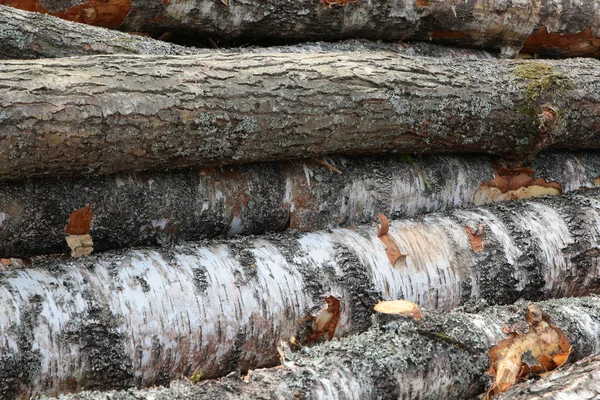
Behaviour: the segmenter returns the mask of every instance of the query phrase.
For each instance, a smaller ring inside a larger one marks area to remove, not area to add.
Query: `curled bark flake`
[[[553,107],[545,104],[542,108],[542,113],[538,117],[539,123],[538,128],[542,133],[546,133],[554,127],[557,115],[557,110]]]
[[[509,329],[505,328],[505,332],[509,333],[510,337],[489,350],[490,366],[488,373],[494,377],[494,381],[486,395],[486,399],[505,391],[513,385],[519,379],[531,373],[543,373],[554,369],[565,363],[571,351],[571,346],[562,331],[551,323],[549,318],[536,304],[529,304],[526,316],[527,327],[523,327],[521,323],[515,328]]]
[[[418,320],[422,318],[422,315],[418,306],[414,303],[409,301],[403,300],[396,300],[392,301],[380,301],[374,308],[375,311],[380,313],[389,314],[400,315]]]
[[[374,221],[374,223],[377,227],[378,233],[377,235],[386,247],[386,253],[393,267],[397,267],[397,262],[405,260],[407,255],[402,255],[397,246],[393,240],[388,234],[389,228],[389,222],[386,216],[382,214],[378,214],[377,216],[380,221],[381,225],[377,225]]]
[[[92,238],[89,234],[90,227],[93,216],[90,206],[88,205],[75,211],[70,215],[68,224],[65,230],[67,243],[72,252],[71,253],[71,257],[79,257],[91,254],[93,251],[93,243]]]
[[[326,334],[328,335],[328,340],[332,340],[335,335],[335,331],[339,323],[341,315],[341,301],[333,296],[327,296],[325,299],[326,305],[318,312],[316,316],[309,315],[307,318],[312,320],[311,332],[307,335],[306,342],[309,343],[316,343],[320,337]]]
[[[464,227],[469,239],[472,249],[476,252],[483,250],[483,236],[485,225],[480,223],[476,228],[471,228],[467,226]]]

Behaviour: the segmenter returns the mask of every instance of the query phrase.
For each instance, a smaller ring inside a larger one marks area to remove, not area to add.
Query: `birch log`
[[[17,59],[48,58],[100,54],[159,54],[166,55],[215,53],[213,49],[180,46],[147,37],[124,33],[104,28],[66,21],[52,16],[17,9],[0,5],[0,59]],[[373,42],[365,40],[346,40],[332,43],[328,42],[306,43],[288,46],[264,47],[250,47],[219,49],[218,52],[240,52],[258,53],[263,52],[299,53],[333,51],[389,51],[414,56],[423,56],[473,58],[496,58],[497,54],[481,50],[454,48],[419,42],[408,44]]]
[[[91,206],[91,227],[78,233],[91,235],[95,252],[141,245],[160,245],[225,236],[256,234],[291,229],[305,231],[370,223],[381,213],[393,219],[410,217],[418,214],[450,210],[456,207],[548,194],[566,193],[584,187],[600,186],[600,153],[552,153],[540,153],[532,162],[533,179],[523,179],[527,174],[519,173],[511,187],[495,182],[500,178],[490,157],[445,155],[416,157],[399,156],[350,158],[338,156],[283,163],[269,163],[185,171],[145,172],[89,177],[31,180],[5,183],[0,192],[0,258],[16,257],[69,252],[65,234],[70,231],[71,216],[87,206]]]
[[[296,235],[268,235],[264,237],[183,245],[161,250],[144,249],[102,254],[73,261],[37,262],[30,268],[10,270],[0,274],[0,330],[2,395],[53,393],[79,389],[139,387],[163,383],[193,372],[207,378],[278,363],[277,340],[295,336],[300,342],[315,341],[319,335],[340,336],[365,331],[371,324],[372,309],[379,299],[407,298],[426,308],[446,309],[482,300],[492,304],[512,302],[520,298],[538,299],[599,293],[600,271],[598,252],[600,245],[600,189],[590,189],[581,193],[498,205],[393,222],[385,238],[372,226]],[[393,244],[405,257],[392,264],[385,249]],[[325,329],[318,321],[337,322]]]
[[[600,149],[600,74],[597,60],[577,60],[499,63],[494,60],[460,60],[444,58],[411,58],[385,52],[367,53],[281,54],[220,54],[185,56],[94,56],[59,59],[0,62],[0,160],[0,179],[14,179],[44,175],[62,175],[160,168],[177,168],[287,159],[330,153],[383,153],[485,152],[521,160],[547,147]]]
[[[506,337],[502,328],[524,319],[522,303],[516,306],[492,307],[477,312],[453,311],[449,313],[435,312],[426,313],[421,321],[404,320],[373,327],[362,334],[304,349],[301,354],[288,353],[282,367],[250,371],[245,382],[239,375],[233,374],[218,381],[207,381],[194,385],[179,383],[169,389],[163,388],[142,391],[136,390],[112,394],[113,398],[128,400],[151,397],[158,400],[187,399],[341,399],[461,399],[470,398],[484,392],[491,379],[485,375],[489,366],[488,349]],[[538,303],[541,308],[563,332],[573,346],[570,360],[577,360],[599,351],[600,300],[597,296],[585,298],[553,300]],[[105,399],[108,394],[95,392],[60,397],[64,400]]]
[[[412,39],[472,47],[502,48],[506,55],[515,55],[522,46],[524,51],[561,56],[600,55],[600,1],[573,2],[565,0],[539,0],[523,2],[491,2],[483,0],[460,1],[434,0],[414,1],[394,0],[382,2],[332,0],[287,2],[279,0],[243,1],[183,0],[170,1],[154,0],[111,0],[103,1],[77,0],[66,2],[59,0],[1,0],[0,3],[27,10],[48,13],[78,22],[133,31],[161,32],[173,31],[237,42],[272,42],[319,40],[337,40],[351,38],[394,40]]]

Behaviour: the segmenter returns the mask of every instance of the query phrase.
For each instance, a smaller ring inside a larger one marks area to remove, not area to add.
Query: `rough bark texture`
[[[280,54],[228,54],[185,56],[94,56],[47,60],[0,62],[0,160],[0,179],[13,179],[43,175],[61,175],[170,167],[212,166],[221,164],[296,158],[328,153],[376,153],[486,152],[522,159],[546,147],[600,149],[600,64],[595,60],[572,60],[548,62],[498,62],[494,60],[459,60],[444,58],[410,58],[387,52],[366,53]]]
[[[427,312],[421,321],[401,320],[374,327],[362,334],[304,349],[300,354],[288,353],[283,367],[251,371],[246,382],[238,375],[233,374],[218,381],[207,381],[194,385],[182,383],[172,385],[170,389],[158,388],[143,391],[135,390],[118,393],[85,392],[60,398],[72,400],[112,399],[129,400],[152,397],[157,400],[194,399],[397,399],[466,399],[483,392],[491,380],[486,374],[489,364],[487,349],[506,337],[501,329],[524,319],[523,302],[515,306],[486,308],[482,310],[454,311],[449,313]],[[600,351],[598,332],[600,328],[600,300],[597,296],[588,298],[553,300],[538,303],[568,338],[573,347],[570,359],[577,360]]]
[[[485,184],[494,178],[493,159],[485,156],[448,156],[413,157],[402,156],[349,158],[340,156],[284,163],[258,164],[186,171],[147,172],[78,178],[42,179],[5,183],[0,192],[0,258],[16,257],[69,252],[65,232],[73,212],[90,204],[93,217],[90,233],[95,252],[132,246],[172,244],[176,242],[242,234],[258,234],[288,229],[307,231],[369,223],[380,213],[394,219],[410,217],[418,214],[448,210],[462,206],[520,197],[519,191],[533,187],[525,183],[507,193],[497,194],[498,190]],[[559,185],[564,193],[584,187],[600,186],[600,153],[553,153],[541,153],[532,163],[537,178]]]
[[[239,43],[268,41],[272,42],[318,40],[337,40],[357,37],[370,39],[399,40],[413,39],[472,47],[502,48],[506,55],[515,55],[523,45],[524,51],[555,55],[598,55],[600,46],[600,2],[596,0],[573,2],[565,0],[505,1],[492,2],[485,0],[453,1],[441,0],[422,0],[414,1],[400,0],[380,1],[300,0],[292,2],[279,0],[223,1],[213,0],[109,0],[100,2],[92,0],[1,0],[0,3],[32,11],[47,13],[75,21],[133,31],[170,32],[177,31],[199,36],[207,36]],[[348,3],[341,7],[335,3]]]
[[[31,268],[7,271],[0,275],[0,342],[3,346],[0,365],[8,366],[0,371],[1,395],[10,397],[14,394],[162,384],[194,371],[206,378],[277,363],[277,345],[279,338],[295,337],[302,342],[310,339],[313,325],[299,322],[302,317],[322,315],[327,296],[341,300],[338,325],[329,333],[337,337],[364,331],[371,325],[372,308],[379,299],[407,298],[426,308],[446,309],[482,300],[492,304],[515,302],[518,298],[539,299],[600,292],[600,269],[598,253],[600,246],[600,189],[591,189],[578,194],[498,205],[390,223],[389,239],[407,258],[392,266],[381,237],[373,226],[297,235],[269,235],[259,238],[183,245],[161,250],[131,250],[88,257],[75,261],[34,261]],[[465,227],[473,227],[483,223],[482,250],[475,252]]]
[[[54,17],[33,12],[22,11],[17,9],[0,5],[0,58],[8,59],[37,58],[48,58],[100,54],[161,54],[165,55],[186,54],[203,54],[216,51],[209,49],[180,46],[147,37],[132,35],[94,26],[70,22]],[[451,48],[425,43],[403,44],[370,42],[365,40],[347,40],[342,42],[332,43],[321,42],[268,48],[246,47],[235,49],[221,49],[222,52],[282,52],[353,51],[390,51],[408,55],[429,56],[445,56],[467,58],[495,58],[496,54],[478,50]]]
[[[537,381],[530,380],[517,385],[496,398],[498,400],[548,400],[557,399],[590,400],[600,398],[600,355],[596,355],[584,358],[568,368],[555,372],[546,377],[542,378]]]

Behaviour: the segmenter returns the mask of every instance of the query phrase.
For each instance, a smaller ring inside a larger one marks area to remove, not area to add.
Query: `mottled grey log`
[[[70,213],[89,205],[93,214],[90,233],[95,252],[141,245],[160,245],[241,234],[247,235],[291,229],[305,231],[370,223],[381,213],[393,219],[404,218],[474,204],[482,204],[511,196],[497,196],[480,186],[494,178],[493,159],[485,156],[440,155],[417,157],[399,156],[354,158],[336,157],[281,163],[268,163],[207,169],[161,172],[145,172],[77,178],[49,178],[5,183],[0,192],[0,258],[31,256],[41,254],[70,252],[65,239]],[[584,187],[594,187],[600,184],[600,153],[567,153],[554,152],[537,155],[532,165],[537,177],[559,185],[564,193]]]
[[[48,15],[25,11],[0,5],[0,59],[47,58],[98,54],[160,54],[165,55],[188,54],[199,54],[215,52],[233,52],[256,53],[263,52],[286,53],[299,53],[333,51],[387,51],[414,56],[439,56],[470,58],[497,58],[496,54],[481,50],[454,48],[419,42],[407,44],[373,42],[365,40],[347,40],[339,42],[326,42],[306,43],[288,46],[227,48],[218,50],[202,48],[180,46],[147,37],[123,33],[118,31],[67,21]]]
[[[411,58],[387,52],[360,53],[284,54],[218,54],[187,56],[94,56],[57,59],[0,62],[0,160],[0,179],[14,179],[44,175],[100,174],[144,169],[197,167],[256,161],[282,160],[331,153],[386,153],[485,152],[521,160],[545,148],[600,149],[600,132],[596,126],[600,117],[600,70],[596,60],[575,60],[531,62],[437,58]]]
[[[596,354],[585,358],[566,368],[564,368],[540,379],[533,380],[533,379],[518,384],[495,398],[499,400],[555,400],[564,399],[591,400],[600,398],[600,354]]]
[[[87,392],[59,397],[64,400],[102,400],[109,396],[113,399],[128,400],[151,397],[158,400],[201,399],[333,399],[461,399],[470,398],[484,392],[492,380],[486,373],[489,366],[488,349],[506,337],[501,329],[524,319],[525,304],[521,302],[514,306],[494,307],[448,312],[427,312],[421,321],[403,320],[374,326],[362,334],[304,349],[299,353],[287,353],[282,367],[250,371],[244,381],[239,374],[232,374],[217,381],[205,381],[194,385],[187,382],[172,383],[171,388],[158,388],[117,392]],[[568,338],[573,347],[569,360],[578,360],[599,351],[600,301],[599,297],[584,297],[549,301],[537,303]],[[598,386],[588,378],[591,388]]]
[[[396,0],[385,1],[303,0],[294,1],[268,0],[229,1],[225,0],[111,0],[99,2],[84,0],[2,0],[0,3],[28,10],[50,13],[65,18],[90,24],[118,28],[129,31],[166,32],[178,32],[201,38],[207,37],[233,44],[318,40],[336,40],[354,38],[380,39],[393,41],[411,39],[472,47],[501,48],[506,55],[513,56],[524,46],[524,51],[555,55],[598,55],[599,51],[600,4],[598,0],[575,2],[564,0],[543,0],[511,2],[492,2],[485,0],[455,1],[439,0],[420,0],[416,1]],[[338,3],[348,3],[339,7]]]
[[[259,237],[185,244],[163,249],[131,249],[72,260],[32,259],[32,266],[0,272],[0,396],[8,398],[39,393],[58,393],[72,390],[141,387],[164,383],[194,373],[205,378],[220,376],[236,370],[248,370],[277,364],[279,339],[297,338],[303,344],[316,333],[311,318],[324,318],[335,311],[324,304],[337,298],[336,325],[325,333],[338,338],[369,329],[373,307],[378,301],[405,298],[425,308],[445,310],[472,303],[507,304],[522,298],[533,300],[600,293],[600,189],[589,189],[580,193],[428,215],[411,220],[391,221],[385,245],[374,225],[301,234],[272,234]],[[392,242],[405,257],[392,264],[385,249]],[[480,246],[474,246],[470,236],[480,225]],[[599,331],[587,318],[579,323]],[[490,325],[481,321],[481,330]]]

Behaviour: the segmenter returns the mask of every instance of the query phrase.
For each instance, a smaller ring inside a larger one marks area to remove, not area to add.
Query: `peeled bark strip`
[[[557,194],[600,185],[600,153],[541,153],[531,164],[535,174],[530,182],[520,179],[511,187],[498,185],[492,158],[484,156],[452,156],[448,155],[415,157],[404,156],[348,158],[339,156],[282,163],[258,164],[186,171],[146,172],[91,177],[31,180],[5,183],[0,192],[0,258],[25,257],[34,255],[68,252],[66,234],[91,235],[95,252],[141,245],[157,245],[241,234],[258,234],[288,229],[306,231],[371,223],[380,213],[394,219],[410,217],[418,214],[450,210],[456,207],[547,194]],[[92,222],[76,232],[69,228],[71,217],[89,205]]]
[[[526,52],[566,56],[590,55],[600,55],[600,1],[573,2],[565,0],[543,0],[511,2],[426,0],[413,1],[393,0],[385,2],[328,0],[316,1],[300,0],[292,2],[277,0],[232,1],[204,0],[109,0],[105,1],[77,0],[66,2],[59,0],[0,0],[0,3],[27,10],[47,13],[78,22],[133,31],[145,31],[152,32],[173,31],[241,42],[273,42],[361,38],[391,40],[421,40],[468,47],[502,48],[506,55],[515,55],[523,45]]]
[[[516,306],[490,307],[477,312],[453,311],[449,313],[429,312],[418,323],[406,318],[380,326],[375,326],[362,334],[304,349],[300,354],[288,353],[283,367],[250,371],[244,379],[234,374],[217,381],[205,381],[194,385],[182,382],[173,385],[168,389],[135,390],[110,394],[121,400],[131,400],[151,397],[157,400],[188,399],[254,399],[258,398],[281,399],[415,399],[420,398],[466,399],[482,393],[490,381],[485,372],[489,366],[488,349],[506,337],[502,329],[524,319],[524,302]],[[599,351],[600,300],[597,296],[584,298],[553,300],[537,303],[540,307],[565,334],[574,347],[570,360],[577,360]],[[109,393],[86,393],[60,397],[65,400],[82,400],[105,399]]]
[[[515,386],[506,392],[497,397],[497,400],[517,400],[560,399],[595,399],[600,397],[600,355],[596,354],[579,361],[570,367],[553,373],[537,381],[527,381]]]
[[[0,62],[0,160],[0,179],[15,179],[43,175],[65,175],[161,168],[181,168],[308,157],[329,153],[382,153],[487,152],[521,160],[545,148],[600,149],[600,71],[596,60],[574,60],[538,62],[497,62],[493,60],[459,60],[443,58],[409,58],[390,53],[374,53],[274,54],[219,54],[188,56],[92,56],[60,59]]]
[[[392,266],[386,252],[386,246],[374,226],[297,235],[269,235],[265,237],[181,245],[168,249],[155,250],[145,249],[103,254],[73,261],[41,262],[34,260],[32,268],[9,270],[0,275],[0,341],[2,348],[0,364],[7,367],[0,371],[1,395],[12,399],[19,393],[55,393],[84,388],[97,389],[161,384],[195,371],[203,379],[278,363],[278,339],[296,337],[301,343],[329,335],[338,337],[364,331],[371,325],[371,313],[378,300],[405,298],[425,308],[447,309],[483,299],[492,304],[512,302],[520,298],[539,299],[600,293],[600,269],[598,253],[600,246],[600,189],[590,189],[581,193],[458,211],[391,223],[387,234],[406,258]],[[475,252],[464,229],[482,225],[483,249]]]

